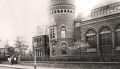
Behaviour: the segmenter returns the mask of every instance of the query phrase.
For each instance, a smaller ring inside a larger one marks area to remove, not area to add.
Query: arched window
[[[55,15],[56,14],[56,10],[54,10]]]
[[[94,30],[88,30],[86,34],[86,40],[89,45],[90,48],[97,48],[97,44],[96,33]]]
[[[61,9],[61,13],[63,13],[63,9]]]
[[[60,13],[60,10],[58,8],[57,13]]]
[[[119,46],[120,48],[120,26],[119,24],[115,30],[115,38],[116,36],[115,44],[117,48]]]
[[[67,53],[68,52],[64,49],[62,49],[62,55],[66,55]]]
[[[72,13],[72,10],[70,10],[70,13]]]
[[[61,28],[61,38],[65,38],[66,37],[65,32],[66,34],[66,28],[67,27],[63,26]]]
[[[99,34],[99,41],[100,39],[99,43],[100,41],[99,45],[100,49],[99,47],[101,55],[101,56],[104,61],[106,61],[111,60],[112,52],[112,45],[113,47],[112,40],[112,33],[110,28],[105,26],[106,27],[102,27]]]
[[[55,54],[55,49],[53,47],[52,52],[52,54],[53,56],[57,54]]]
[[[64,13],[66,13],[66,9],[64,9]]]
[[[67,11],[69,14],[69,9]]]
[[[62,55],[66,55],[67,54],[67,50],[66,46],[67,48],[67,43],[63,42],[61,43],[62,49],[61,51]]]
[[[112,43],[112,35],[111,31],[109,27],[103,27],[100,31],[100,45],[103,46],[109,46],[110,45],[111,47]]]

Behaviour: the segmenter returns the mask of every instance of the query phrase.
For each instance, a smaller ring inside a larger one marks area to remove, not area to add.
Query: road
[[[29,69],[29,68],[18,68],[6,67],[0,67],[0,69]],[[44,67],[46,68],[42,67],[38,67],[37,69],[56,69],[58,68],[54,68]],[[30,69],[34,69],[35,68],[31,68]]]
[[[53,64],[49,66],[50,65],[46,66],[48,65],[45,66],[39,65],[38,64],[37,69],[120,69],[120,63],[81,63],[77,64]],[[30,65],[26,66],[28,65],[22,65],[18,64],[14,65],[6,64],[0,64],[0,69],[34,69],[34,67]]]
[[[29,66],[17,65],[0,65],[0,69],[34,69],[34,67],[33,66]],[[37,66],[37,69],[63,69],[65,68],[61,68],[49,67],[43,67]]]

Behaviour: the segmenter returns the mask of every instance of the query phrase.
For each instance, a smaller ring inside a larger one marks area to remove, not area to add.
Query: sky
[[[44,32],[46,28],[45,29],[46,24],[48,26],[50,24],[49,9],[49,4],[50,0],[0,0],[0,40],[4,41],[8,40],[11,45],[13,45],[15,40],[17,36],[21,36],[22,37],[27,41],[29,45],[31,45],[32,37],[33,36],[36,34],[39,34]],[[119,1],[120,1],[120,0],[76,0],[75,4],[76,8],[76,17],[79,14],[81,14],[82,17],[87,17],[87,15],[91,12],[89,11],[95,7],[97,7],[114,2]],[[38,28],[39,33],[36,33],[36,29]]]

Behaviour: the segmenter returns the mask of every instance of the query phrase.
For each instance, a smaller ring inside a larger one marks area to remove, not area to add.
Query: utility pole
[[[35,42],[34,41],[33,45],[34,57],[34,69],[37,69],[36,57],[36,51],[37,43]]]

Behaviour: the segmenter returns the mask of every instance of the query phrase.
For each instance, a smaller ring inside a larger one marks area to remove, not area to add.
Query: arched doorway
[[[61,44],[61,55],[67,55],[67,43],[63,41]]]
[[[88,43],[87,52],[87,56],[89,57],[86,57],[90,60],[91,60],[95,59],[93,60],[97,59],[97,35],[96,31],[95,31],[92,29],[91,29],[87,31],[86,36],[86,42]]]
[[[102,27],[101,31],[100,29],[100,35],[99,33],[100,39],[99,37],[100,41],[100,49],[101,57],[103,61],[110,61],[112,56],[112,33],[110,28],[108,27]]]
[[[114,50],[115,48],[114,53],[114,58],[112,59],[116,59],[114,60],[119,61],[120,59],[120,24],[116,26],[115,31],[115,46]]]

